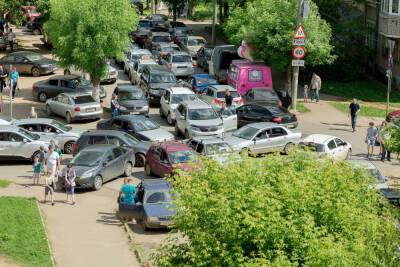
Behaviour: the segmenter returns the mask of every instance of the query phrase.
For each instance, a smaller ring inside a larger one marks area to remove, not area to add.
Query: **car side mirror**
[[[24,143],[30,142],[29,141],[29,140],[25,138],[21,141]]]

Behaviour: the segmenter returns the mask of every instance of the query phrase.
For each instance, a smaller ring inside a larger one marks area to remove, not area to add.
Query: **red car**
[[[150,147],[146,155],[145,172],[147,176],[156,175],[154,176],[164,177],[172,173],[174,169],[180,169],[185,171],[189,171],[192,169],[190,163],[191,162],[197,159],[197,155],[195,151],[190,147],[188,145],[176,142],[163,142],[154,144]]]
[[[400,118],[400,110],[396,110],[391,112],[387,115],[386,120],[389,122],[394,119],[396,118]]]

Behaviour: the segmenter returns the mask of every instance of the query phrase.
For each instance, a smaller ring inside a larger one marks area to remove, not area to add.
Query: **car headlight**
[[[190,126],[192,127],[190,129],[193,131],[201,131],[199,127]]]
[[[92,177],[94,173],[93,171],[88,171],[84,173],[83,173],[80,178],[83,179]]]
[[[127,108],[123,106],[120,106],[120,110],[125,110],[123,111],[127,110]]]
[[[146,105],[141,108],[147,110],[149,107],[150,106]]]
[[[149,217],[148,216],[147,221],[158,221],[158,217]]]

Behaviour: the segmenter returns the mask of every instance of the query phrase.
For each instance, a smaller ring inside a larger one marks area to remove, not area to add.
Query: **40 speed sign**
[[[306,49],[302,46],[295,46],[292,50],[292,54],[295,59],[303,59],[306,55]]]

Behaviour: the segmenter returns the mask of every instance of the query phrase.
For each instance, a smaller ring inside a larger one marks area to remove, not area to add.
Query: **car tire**
[[[71,71],[69,69],[65,69],[64,71],[64,75],[71,75]]]
[[[72,117],[70,113],[71,112],[67,112],[65,117],[66,119],[66,121],[69,125],[72,121]]]
[[[46,105],[46,112],[48,116],[51,116],[53,113],[50,106],[48,105]]]
[[[128,161],[125,165],[124,170],[124,176],[129,177],[130,177],[133,171],[132,170],[132,164],[129,162]]]
[[[167,119],[167,121],[169,125],[173,125],[175,121],[174,120],[173,118],[172,120],[171,114],[172,113],[168,112]]]
[[[93,189],[97,191],[100,190],[103,184],[103,178],[99,175],[98,175],[94,178],[93,183]]]
[[[350,148],[346,156],[346,160],[350,160],[352,156],[352,151]]]
[[[144,167],[145,171],[145,174],[148,176],[153,176],[153,172],[152,171],[149,163],[145,163],[145,169]]]
[[[175,124],[175,135],[177,138],[181,136],[181,134],[177,126],[177,124]]]
[[[46,102],[46,101],[48,97],[46,93],[45,92],[41,92],[40,94],[39,92],[38,98],[40,102]]]
[[[40,69],[37,67],[33,67],[31,70],[31,75],[34,77],[39,77],[41,73],[40,74]]]
[[[161,105],[160,104],[159,113],[161,118],[165,118],[165,114],[163,113]]]
[[[185,139],[190,139],[190,135],[188,131],[189,130],[185,130],[185,136],[184,134]]]
[[[283,153],[284,151],[284,154],[288,155],[290,151],[294,148],[295,145],[292,143],[287,143],[284,148]]]
[[[65,143],[64,146],[64,153],[67,154],[73,154],[73,146],[75,142],[73,141],[69,141]]]
[[[139,153],[138,152],[135,156],[135,167],[144,167],[145,163],[145,156],[143,154]]]

